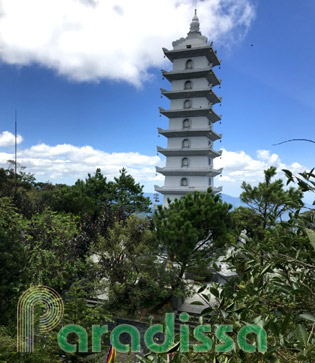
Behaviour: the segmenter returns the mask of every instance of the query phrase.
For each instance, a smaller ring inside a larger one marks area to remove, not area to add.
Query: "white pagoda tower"
[[[166,164],[164,168],[156,167],[156,171],[165,176],[165,183],[163,187],[155,186],[155,190],[164,195],[164,206],[168,205],[167,199],[173,200],[193,191],[206,192],[210,185],[214,192],[220,192],[223,187],[214,187],[213,182],[215,176],[221,174],[222,169],[217,170],[213,169],[213,159],[221,155],[221,151],[213,151],[213,142],[220,139],[223,135],[213,132],[213,123],[221,120],[221,116],[216,113],[211,107],[215,104],[221,102],[221,98],[214,93],[213,88],[221,83],[212,69],[220,64],[211,42],[208,46],[208,39],[201,34],[199,21],[196,10],[190,26],[190,30],[186,38],[182,38],[172,43],[173,50],[163,49],[164,54],[173,64],[173,69],[169,72],[162,70],[162,74],[171,84],[170,90],[161,89],[161,93],[170,100],[170,109],[165,111],[162,107],[159,112],[169,118],[169,128],[166,130],[158,128],[159,133],[167,138],[167,148],[157,147],[157,151],[166,156]]]

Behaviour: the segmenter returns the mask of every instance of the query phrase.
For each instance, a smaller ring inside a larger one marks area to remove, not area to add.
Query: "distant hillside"
[[[232,210],[241,206],[246,207],[248,206],[239,199],[241,198],[235,197],[221,193],[222,200],[227,203],[231,204],[233,206]],[[155,201],[154,193],[144,193],[144,197],[149,197],[152,203],[152,204],[156,204],[158,205],[163,203],[163,195],[157,193],[159,197],[159,202]],[[314,209],[315,207],[309,204],[305,204],[306,208]],[[288,219],[289,215],[290,214],[286,213],[283,219],[286,220]],[[152,207],[152,211],[153,213],[153,209]]]
[[[246,204],[244,203],[237,197],[230,196],[225,194],[221,194],[222,200],[233,205],[233,209],[238,207],[241,206],[246,206]],[[158,205],[163,203],[163,196],[164,195],[157,193],[159,197],[159,202],[155,201],[154,193],[144,193],[145,198],[146,197],[149,197],[152,203]]]

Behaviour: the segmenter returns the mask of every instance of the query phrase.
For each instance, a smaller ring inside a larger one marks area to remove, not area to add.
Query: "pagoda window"
[[[190,143],[189,139],[184,139],[182,143],[182,148],[189,148],[190,147]]]
[[[208,145],[211,149],[213,145],[213,142],[210,140],[208,141]]]
[[[186,178],[182,178],[181,181],[181,186],[188,186],[188,179]]]
[[[210,157],[208,160],[208,163],[211,167],[213,165],[212,160]]]
[[[183,158],[182,161],[181,166],[184,167],[188,167],[189,163],[189,162],[188,158]]]
[[[213,185],[212,184],[212,178],[209,178],[209,186]]]
[[[187,60],[186,63],[185,68],[188,69],[192,69],[193,67],[193,63],[191,59]]]
[[[187,90],[188,89],[192,89],[192,82],[190,81],[186,81],[184,85],[184,89]]]
[[[186,109],[190,109],[192,106],[192,101],[190,100],[185,100],[184,104],[184,108]]]
[[[188,119],[184,119],[183,122],[183,129],[189,129],[191,126],[190,120]]]

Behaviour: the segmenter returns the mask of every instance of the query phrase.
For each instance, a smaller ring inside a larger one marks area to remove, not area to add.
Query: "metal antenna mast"
[[[17,174],[17,112],[15,109],[15,174]]]
[[[17,112],[15,109],[15,193],[16,195],[17,187]]]

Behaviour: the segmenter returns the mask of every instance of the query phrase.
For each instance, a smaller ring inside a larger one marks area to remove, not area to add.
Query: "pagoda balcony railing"
[[[196,108],[182,109],[178,109],[166,110],[160,107],[159,108],[159,112],[165,116],[169,118],[194,117],[204,116],[208,118],[211,122],[216,122],[220,120],[221,120],[221,115],[219,115],[211,108]]]
[[[158,129],[159,134],[160,134],[168,138],[181,137],[191,137],[202,136],[206,137],[211,140],[214,141],[218,140],[222,138],[222,134],[218,134],[216,133],[209,127],[210,128],[202,129],[190,129],[192,128],[186,129],[170,129],[166,130],[159,128]]]
[[[217,77],[212,69],[212,67],[208,66],[210,67],[198,69],[190,69],[182,71],[169,71],[162,70],[162,74],[166,79],[170,81],[187,79],[202,78],[206,78],[208,82],[214,86],[218,85],[222,82]]]
[[[191,187],[187,186],[185,187],[175,187],[171,188],[163,186],[164,187],[162,187],[155,185],[154,187],[156,191],[162,194],[163,194],[184,195],[188,193],[193,193],[194,191],[203,192],[207,192],[208,188],[211,188],[214,193],[217,193],[222,191],[222,187],[221,186],[217,187],[210,186],[206,187],[197,187],[199,186]]]
[[[177,176],[175,175],[182,176],[213,176],[213,177],[221,174],[223,169],[222,168],[218,169],[215,169],[209,166],[210,167],[200,168],[202,167],[197,168],[187,167],[178,168],[166,167],[162,168],[160,167],[156,167],[156,172],[158,172],[165,176],[170,175]]]
[[[206,148],[168,148],[166,149],[159,146],[157,146],[157,151],[165,156],[207,156],[211,158],[215,158],[221,156],[222,152],[221,150],[219,151],[213,151],[212,149]]]
[[[210,88],[200,89],[192,89],[178,90],[174,90],[168,91],[162,88],[160,89],[162,94],[166,97],[171,100],[174,99],[181,99],[190,98],[203,97],[207,98],[210,103],[213,104],[219,103],[222,101],[222,97],[219,97],[213,92],[212,87],[208,87]]]
[[[170,50],[163,48],[163,51],[165,55],[169,60],[173,62],[174,59],[185,58],[204,56],[206,56],[208,62],[213,64],[213,66],[218,66],[221,62],[218,58],[216,54],[216,51],[214,51],[211,44],[203,47],[196,47],[180,49]]]

